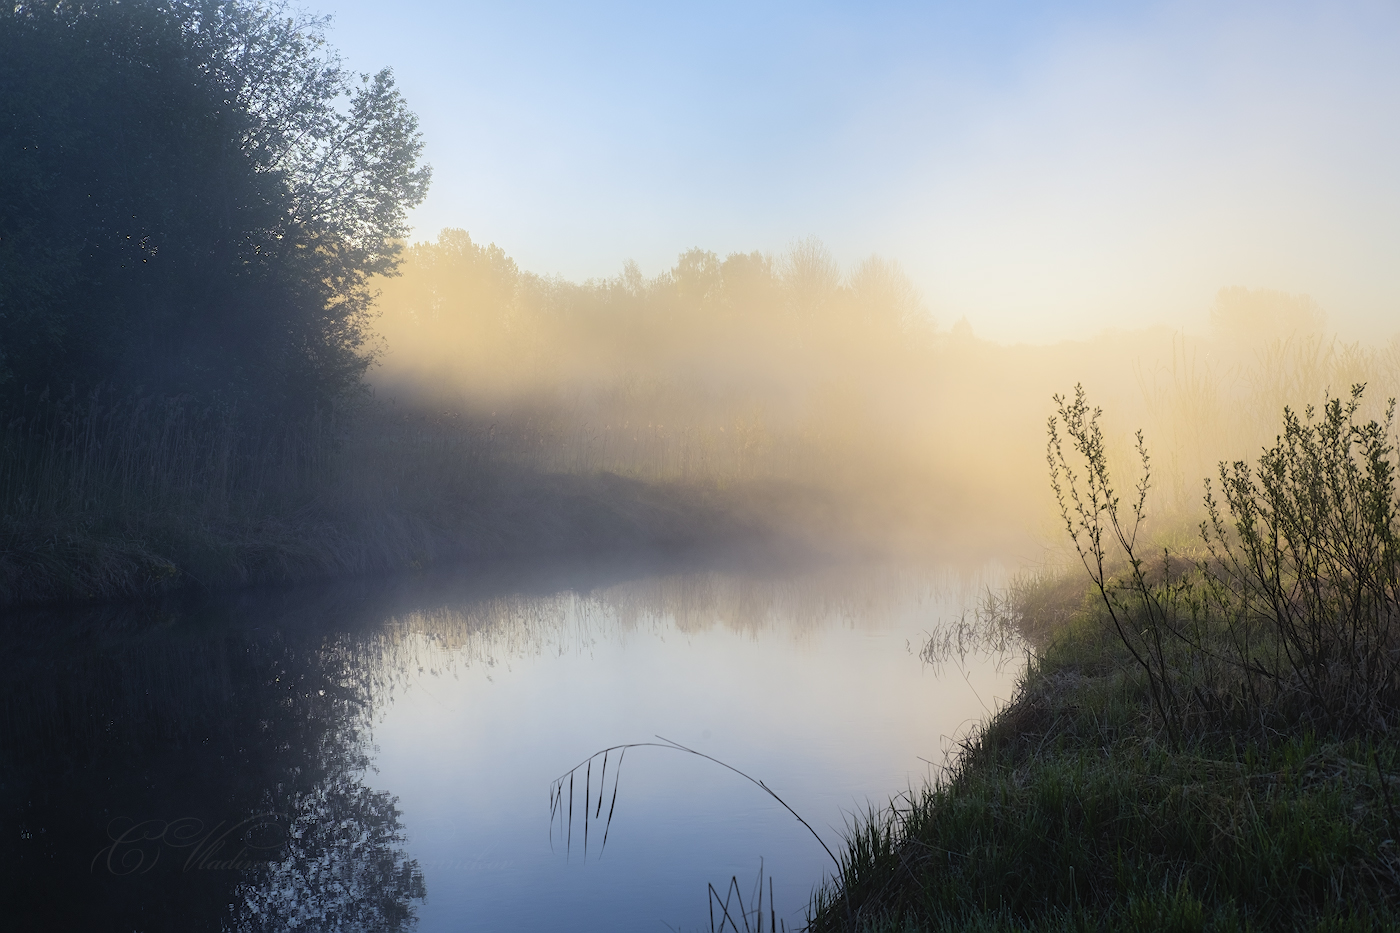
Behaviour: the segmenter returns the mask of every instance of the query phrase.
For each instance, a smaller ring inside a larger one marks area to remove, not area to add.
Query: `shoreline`
[[[442,502],[436,514],[390,505],[355,508],[356,503],[317,508],[314,504],[286,515],[214,520],[178,515],[152,515],[125,523],[71,520],[45,527],[11,528],[0,534],[0,609],[152,597],[188,589],[211,590],[271,584],[290,584],[424,569],[454,562],[633,551],[677,552],[706,547],[777,542],[773,528],[738,514],[733,505],[704,490],[649,484],[608,474],[586,476],[524,473],[492,478],[478,496]]]
[[[474,470],[458,485],[436,479],[402,492],[379,479],[371,488],[330,489],[279,515],[260,509],[244,515],[216,515],[200,508],[58,514],[46,520],[0,524],[0,609],[143,598],[194,588],[207,590],[352,578],[468,562],[570,555],[680,553],[727,548],[767,556],[801,555],[834,559],[908,559],[963,563],[997,558],[1025,546],[1024,538],[990,522],[975,535],[957,534],[945,527],[871,512],[831,490],[777,481],[737,483],[649,481],[607,473],[548,473],[498,466]]]
[[[856,824],[847,839],[841,874],[814,893],[810,931],[1017,930],[1400,930],[1400,809],[1400,741],[1396,736],[1307,726],[1253,729],[1243,724],[1196,728],[1175,747],[1154,716],[1147,682],[1087,598],[1067,599],[1065,582],[1043,578],[1017,593],[1020,600],[1051,593],[1041,612],[1059,616],[1020,682],[1014,698],[970,737],[942,777]]]

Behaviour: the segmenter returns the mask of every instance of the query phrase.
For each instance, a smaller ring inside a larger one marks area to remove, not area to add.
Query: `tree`
[[[858,265],[850,277],[850,285],[856,313],[863,322],[905,327],[914,324],[923,318],[922,302],[918,291],[898,263],[872,255]]]
[[[723,279],[720,260],[716,254],[696,247],[681,254],[671,274],[678,296],[698,304],[718,297],[722,288]]]
[[[97,0],[16,5],[0,11],[0,192],[0,377],[6,389],[98,384],[244,401],[282,413],[344,392],[356,385],[369,359],[365,346],[373,277],[394,272],[409,208],[422,201],[429,179],[416,122],[386,69],[373,76],[352,74],[325,42],[326,19],[289,14],[285,5],[258,6],[239,0]]]
[[[799,318],[808,319],[830,307],[841,286],[840,267],[825,245],[814,236],[795,242],[781,261],[781,278],[791,308]]]

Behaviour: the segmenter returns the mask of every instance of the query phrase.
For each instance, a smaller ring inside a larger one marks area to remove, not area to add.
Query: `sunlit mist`
[[[686,251],[667,272],[648,278],[631,262],[615,276],[578,283],[524,272],[499,246],[477,244],[466,231],[448,229],[434,242],[411,246],[399,277],[382,281],[379,366],[370,374],[382,401],[426,412],[488,460],[549,472],[605,474],[711,490],[727,502],[822,543],[981,553],[983,548],[1034,551],[1033,541],[1056,537],[1044,459],[1045,419],[1055,409],[1051,398],[1081,382],[1107,413],[1117,457],[1130,450],[1132,430],[1143,428],[1154,456],[1153,501],[1163,514],[1190,516],[1219,460],[1248,457],[1276,433],[1284,405],[1300,408],[1367,381],[1375,411],[1400,387],[1400,344],[1348,344],[1333,336],[1326,314],[1310,296],[1269,289],[1221,288],[1212,300],[1208,334],[1194,337],[1164,328],[1115,331],[1090,340],[1009,347],[979,339],[965,321],[939,322],[899,264],[873,255],[846,269],[815,239],[800,240],[781,254]]]
[[[505,245],[526,269],[579,281],[610,275],[629,257],[651,278],[697,243],[717,252],[780,251],[795,240],[818,235],[845,268],[872,252],[898,260],[941,320],[968,318],[975,334],[1002,342],[1083,339],[1106,327],[1164,325],[1204,333],[1214,293],[1221,287],[1271,288],[1314,296],[1346,339],[1388,337],[1400,295],[1394,262],[1400,192],[1391,167],[1400,157],[1400,117],[1392,104],[1400,83],[1400,12],[1380,3],[1075,3],[1034,6],[937,4],[713,5],[692,9],[546,3],[450,7],[419,0],[390,7],[349,2],[336,5],[337,35],[354,63],[392,56],[401,82],[422,113],[435,188],[414,216],[420,238],[452,225]]]
[[[710,3],[398,0],[19,0],[0,8],[0,610],[0,884],[14,929],[657,931],[1058,928],[1381,928],[1396,914],[1400,691],[1400,260],[1400,6],[1394,0]]]

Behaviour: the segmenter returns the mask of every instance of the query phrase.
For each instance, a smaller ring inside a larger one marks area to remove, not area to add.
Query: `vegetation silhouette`
[[[0,215],[6,232],[0,254],[0,392],[88,389],[101,384],[164,395],[189,394],[256,412],[301,413],[355,388],[370,359],[364,347],[372,297],[369,278],[394,271],[409,209],[423,199],[429,177],[416,124],[386,69],[370,77],[351,74],[325,43],[326,20],[293,13],[284,3],[262,6],[235,0],[173,1],[9,4],[0,14],[0,79],[6,131],[0,138]]]
[[[584,770],[583,819],[583,850],[586,858],[590,827],[600,819],[605,796],[605,785],[609,760],[614,753],[617,757],[613,770],[614,784],[612,794],[607,799],[609,812],[604,820],[602,841],[599,846],[600,857],[605,848],[615,809],[621,768],[627,751],[636,748],[662,748],[683,752],[714,763],[738,775],[758,787],[791,814],[814,838],[839,870],[841,862],[811,825],[764,782],[719,759],[661,736],[657,736],[658,742],[629,743],[610,747],[594,753],[553,781],[550,786],[550,836],[552,845],[555,820],[558,820],[567,851],[571,851],[572,845],[574,786],[578,770]],[[601,758],[596,797],[591,776],[592,764]],[[595,810],[590,818],[590,809]]]

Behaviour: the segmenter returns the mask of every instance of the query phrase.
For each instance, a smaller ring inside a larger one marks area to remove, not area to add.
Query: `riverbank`
[[[772,542],[773,530],[744,513],[738,498],[702,488],[643,483],[609,474],[585,476],[494,470],[474,475],[470,491],[428,501],[315,500],[281,515],[211,516],[198,513],[156,512],[116,517],[99,514],[6,528],[0,535],[0,605],[140,597],[192,586],[212,589],[269,583],[288,583],[429,567],[454,561],[596,553],[675,552],[697,547]]]
[[[1040,579],[1015,591],[1009,609],[1039,628],[1040,648],[1014,698],[969,739],[944,777],[858,825],[849,837],[841,881],[816,894],[812,931],[1001,930],[1400,930],[1400,743],[1393,734],[1267,716],[1245,722],[1227,690],[1200,694],[1197,711],[1175,739],[1155,711],[1149,679],[1114,631],[1096,592],[1070,577]]]
[[[248,423],[233,409],[203,409],[188,400],[95,393],[88,397],[30,400],[24,409],[8,412],[0,468],[0,606],[138,597],[184,588],[296,582],[420,568],[452,561],[643,550],[667,551],[768,538],[772,529],[756,515],[793,493],[752,487],[722,490],[712,483],[650,482],[599,471],[554,472],[534,468],[520,452],[493,449],[491,436],[429,413],[362,404],[282,424]]]
[[[1004,551],[1010,523],[966,521],[982,502],[913,490],[897,510],[886,495],[857,496],[847,490],[762,475],[710,475],[701,449],[664,470],[612,472],[562,442],[555,425],[522,427],[385,404],[360,404],[282,424],[247,424],[235,410],[201,408],[188,400],[97,393],[55,401],[39,398],[8,414],[0,457],[0,606],[140,597],[187,587],[216,588],[356,576],[474,560],[721,548],[856,555],[954,550],[962,557]]]

